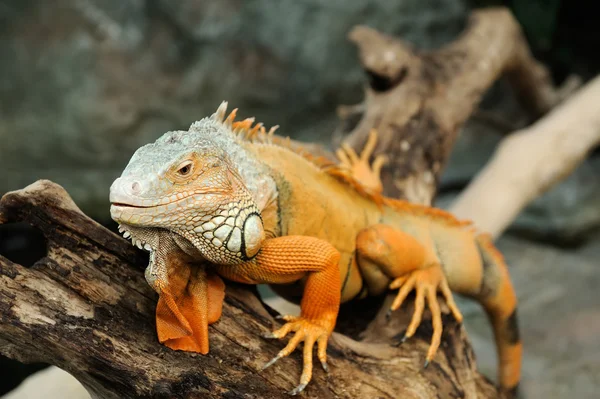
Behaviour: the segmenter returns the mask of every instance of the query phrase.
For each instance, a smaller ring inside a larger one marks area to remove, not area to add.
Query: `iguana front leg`
[[[313,348],[317,343],[318,351],[318,358],[326,371],[326,351],[328,340],[335,326],[341,299],[341,284],[339,272],[339,264],[340,254],[333,246],[324,240],[305,236],[286,236],[265,240],[260,250],[253,260],[236,265],[218,265],[218,272],[225,278],[244,283],[252,283],[281,284],[294,282],[306,276],[304,292],[301,303],[301,316],[282,316],[288,322],[267,337],[282,339],[291,332],[296,332],[285,348],[262,368],[267,368],[277,361],[293,352],[300,343],[304,341],[303,358],[303,368],[299,385],[289,393],[294,395],[302,391],[312,378],[313,358]]]
[[[205,354],[209,351],[208,325],[214,323],[220,318],[224,297],[224,283],[208,266],[207,262],[196,261],[197,256],[189,256],[176,241],[177,236],[166,230],[126,226],[127,237],[132,236],[134,243],[150,252],[149,263],[145,272],[146,281],[159,295],[156,311],[156,328],[159,341],[171,349],[197,352]]]
[[[441,291],[445,298],[448,306],[456,319],[462,322],[462,316],[453,299],[451,292],[437,256],[429,251],[416,239],[410,235],[387,225],[379,224],[370,227],[361,231],[357,237],[357,261],[370,293],[375,295],[383,292],[387,289],[399,289],[398,293],[390,308],[389,313],[399,308],[412,289],[416,290],[415,310],[402,342],[406,339],[413,336],[421,322],[426,300],[432,313],[433,334],[431,343],[426,357],[425,366],[432,360],[439,346],[443,327],[440,309],[437,298],[437,290]]]

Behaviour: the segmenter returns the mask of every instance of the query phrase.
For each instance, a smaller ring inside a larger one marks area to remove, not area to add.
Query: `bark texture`
[[[25,362],[38,361],[57,365],[75,376],[95,398],[284,398],[297,383],[301,367],[301,355],[295,354],[262,372],[258,370],[282,348],[282,342],[262,338],[276,323],[251,290],[229,283],[222,319],[210,327],[211,352],[205,356],[170,350],[158,343],[155,332],[154,313],[157,297],[142,278],[147,257],[125,240],[85,216],[61,187],[49,181],[39,181],[22,190],[6,194],[0,202],[0,219],[3,223],[26,222],[41,230],[47,240],[48,254],[29,269],[0,256],[0,353]],[[304,395],[316,398],[413,398],[440,397],[493,398],[497,393],[493,385],[477,373],[472,351],[463,329],[447,315],[441,349],[434,362],[426,369],[421,368],[431,334],[430,328],[420,328],[416,337],[398,348],[390,346],[389,334],[395,335],[406,320],[395,319],[369,334],[365,343],[334,333],[329,349],[330,374],[315,367],[314,378]],[[354,311],[346,307],[345,312],[353,325]]]

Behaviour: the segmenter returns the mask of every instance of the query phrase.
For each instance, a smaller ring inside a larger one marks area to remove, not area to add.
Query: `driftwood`
[[[0,256],[0,353],[26,362],[39,361],[52,363],[75,375],[96,398],[179,397],[235,398],[239,397],[280,398],[298,382],[301,354],[294,354],[261,373],[259,369],[282,348],[282,342],[262,339],[261,335],[277,324],[251,289],[229,283],[222,319],[210,327],[211,352],[205,356],[172,351],[158,344],[154,328],[154,310],[157,298],[142,278],[147,257],[124,240],[83,215],[60,186],[43,180],[23,190],[6,194],[0,202],[0,223],[26,222],[41,230],[47,239],[48,254],[29,269]],[[544,69],[531,58],[517,23],[505,9],[475,12],[470,26],[461,38],[440,51],[420,55],[401,42],[364,27],[354,29],[350,38],[359,45],[362,63],[371,79],[364,105],[342,108],[343,123],[340,133],[354,129],[347,142],[360,150],[370,128],[378,128],[381,138],[376,152],[387,154],[391,161],[384,171],[385,190],[389,194],[428,204],[435,194],[436,183],[460,127],[478,103],[482,94],[503,71],[508,73],[524,103],[535,116],[545,113],[558,101]],[[381,311],[373,318],[373,310],[389,306],[389,298],[376,298],[343,306],[329,349],[330,374],[315,367],[313,382],[307,387],[304,397],[333,398],[416,398],[435,397],[498,398],[498,390],[478,372],[464,329],[445,313],[441,350],[427,370],[422,367],[432,331],[427,313],[415,337],[398,347],[392,345],[403,333],[413,312],[408,304],[388,322]]]
[[[366,91],[364,102],[358,105],[339,107],[338,114],[343,119],[336,136],[345,136],[344,141],[356,149],[362,148],[371,129],[376,128],[381,138],[374,155],[385,153],[390,161],[382,170],[385,193],[392,197],[404,197],[413,202],[431,204],[439,178],[455,142],[459,130],[476,108],[486,90],[502,75],[506,75],[524,107],[534,119],[546,113],[566,95],[563,91],[554,89],[546,68],[533,59],[518,23],[509,11],[503,8],[491,8],[472,12],[467,29],[457,40],[436,51],[420,53],[401,40],[384,35],[370,28],[358,26],[350,34],[350,38],[358,47],[363,67],[370,79]]]
[[[0,203],[0,219],[7,223],[24,221],[41,230],[47,240],[48,255],[28,269],[0,256],[0,351],[7,356],[28,362],[45,362],[56,365],[71,373],[97,398],[180,397],[232,398],[243,397],[268,398],[286,397],[285,391],[296,385],[301,365],[299,356],[293,356],[262,372],[258,370],[281,349],[281,343],[260,337],[275,325],[274,320],[251,291],[229,284],[222,319],[210,327],[211,352],[205,356],[169,350],[157,342],[154,323],[154,310],[157,298],[142,277],[147,258],[125,240],[83,215],[62,188],[48,181],[40,181],[23,190],[6,194]],[[397,330],[402,320],[395,320],[370,337],[372,343],[359,342],[335,333],[329,349],[330,374],[315,368],[315,379],[307,389],[306,397],[331,398],[420,398],[438,395],[442,397],[494,397],[495,387],[477,373],[474,358],[463,329],[448,316],[441,350],[433,363],[425,371],[422,366],[430,337],[430,328],[421,328],[416,338],[397,349],[388,344],[386,334]]]
[[[459,217],[472,220],[481,229],[497,237],[501,234],[528,203],[566,178],[586,157],[590,151],[600,144],[600,117],[598,102],[600,95],[600,77],[596,77],[545,117],[528,127],[514,133],[503,139],[492,159],[469,186],[461,194],[450,210]]]

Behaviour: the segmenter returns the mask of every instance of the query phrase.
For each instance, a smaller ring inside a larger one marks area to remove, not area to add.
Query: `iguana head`
[[[194,123],[188,131],[177,131],[167,132],[155,142],[144,146],[136,151],[120,177],[114,181],[110,189],[111,217],[118,222],[125,236],[131,235],[133,243],[150,251],[156,250],[148,238],[153,229],[168,230],[188,242],[209,261],[221,264],[232,264],[250,259],[257,253],[264,238],[264,232],[260,212],[252,192],[247,187],[249,173],[241,172],[239,168],[248,167],[249,157],[231,130],[231,123],[222,122],[226,106],[222,105],[213,116]]]

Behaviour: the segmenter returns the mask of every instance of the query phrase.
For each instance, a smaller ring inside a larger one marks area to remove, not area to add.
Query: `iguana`
[[[145,279],[160,295],[156,313],[158,340],[169,348],[208,353],[208,324],[219,320],[223,298],[223,283],[219,277],[247,284],[274,284],[279,293],[291,295],[293,282],[303,288],[300,316],[283,316],[286,323],[271,334],[272,338],[282,338],[291,332],[295,333],[286,346],[265,367],[288,355],[303,341],[303,368],[299,384],[291,393],[300,393],[311,380],[315,344],[318,358],[326,371],[326,344],[335,326],[340,303],[399,289],[389,312],[398,309],[411,291],[416,290],[415,311],[404,338],[412,337],[420,323],[426,302],[432,314],[433,334],[425,365],[433,359],[440,343],[443,322],[436,292],[441,291],[454,317],[460,322],[463,318],[453,299],[451,290],[475,299],[483,305],[492,322],[499,358],[499,382],[503,390],[514,393],[519,382],[522,351],[517,325],[516,298],[505,262],[488,235],[476,233],[472,226],[441,210],[384,197],[378,172],[385,159],[378,157],[370,167],[369,160],[376,138],[373,134],[360,157],[346,146],[338,151],[339,164],[314,156],[249,119],[235,122],[236,109],[227,118],[225,101],[213,115],[192,124],[188,131],[171,131],[135,152],[126,168],[110,189],[111,214],[126,238],[151,253]],[[196,262],[208,263],[207,267],[189,267]]]

